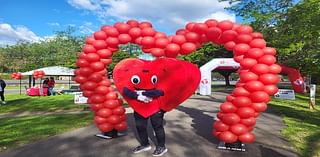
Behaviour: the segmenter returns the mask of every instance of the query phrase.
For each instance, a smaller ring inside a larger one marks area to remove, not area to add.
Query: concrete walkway
[[[285,127],[281,118],[268,111],[260,116],[255,129],[255,133],[257,137],[254,143],[246,145],[247,152],[239,152],[215,149],[219,141],[211,135],[213,121],[215,116],[218,111],[220,103],[224,101],[227,94],[223,93],[213,93],[213,97],[197,96],[192,97],[176,109],[170,112],[165,115],[166,144],[169,150],[163,157],[254,157],[297,157],[297,155],[290,145],[280,134],[280,130]],[[21,147],[8,150],[0,153],[0,157],[150,157],[153,150],[148,152],[144,152],[140,154],[132,154],[131,149],[139,144],[136,140],[136,132],[133,121],[132,111],[130,109],[127,114],[129,126],[128,135],[123,137],[109,140],[101,139],[94,136],[98,131],[94,125],[69,132],[59,135]],[[154,137],[150,140],[154,141]],[[149,135],[152,135],[151,130]]]

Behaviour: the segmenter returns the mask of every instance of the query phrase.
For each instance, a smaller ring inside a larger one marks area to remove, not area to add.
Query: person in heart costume
[[[220,111],[217,115],[218,120],[213,123],[212,135],[226,143],[240,142],[245,143],[252,143],[255,139],[253,132],[256,120],[260,113],[266,110],[270,97],[278,91],[277,83],[279,79],[278,75],[281,71],[281,67],[276,62],[276,49],[268,46],[262,34],[258,32],[254,32],[252,26],[237,24],[227,20],[220,21],[209,19],[202,23],[188,22],[184,28],[176,31],[175,35],[168,36],[164,33],[155,31],[150,22],[139,22],[135,20],[129,20],[125,22],[118,22],[113,25],[104,25],[91,36],[86,38],[85,44],[76,63],[79,68],[75,72],[75,81],[79,83],[84,96],[88,97],[88,102],[94,113],[94,120],[96,125],[103,134],[125,131],[127,127],[125,110],[119,97],[107,76],[106,66],[112,64],[112,56],[119,49],[119,45],[131,43],[140,45],[144,52],[158,58],[154,61],[147,61],[135,59],[124,60],[117,65],[114,75],[115,84],[119,91],[142,120],[159,113],[160,122],[163,118],[162,112],[170,111],[189,97],[196,88],[194,84],[198,83],[198,69],[189,63],[175,59],[180,55],[189,55],[197,49],[204,43],[210,42],[221,45],[234,54],[233,59],[241,65],[237,72],[240,77],[233,92],[226,97],[226,102],[220,105]],[[155,153],[155,157],[162,154]]]
[[[148,138],[147,129],[148,119],[150,119],[155,133],[158,145],[156,147],[156,151],[164,153],[168,150],[165,146],[165,133],[163,125],[163,121],[164,113],[173,109],[189,97],[191,96],[198,86],[200,81],[200,71],[198,67],[188,62],[170,58],[160,58],[153,61],[149,61],[138,59],[129,58],[121,61],[114,67],[113,74],[114,82],[120,93],[132,108],[133,108],[136,127],[141,145],[134,149],[134,153],[138,153],[142,151],[151,149]]]

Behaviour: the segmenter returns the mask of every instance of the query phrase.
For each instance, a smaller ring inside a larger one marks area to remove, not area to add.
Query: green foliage
[[[288,127],[281,131],[281,132],[292,144],[298,151],[299,155],[303,157],[316,157],[320,156],[320,110],[310,110],[308,106],[309,98],[306,96],[300,94],[296,94],[296,100],[289,100],[273,99],[269,104],[273,110],[280,114],[284,117],[284,122]],[[320,102],[320,98],[318,95],[315,102]]]
[[[74,36],[73,33],[76,31],[72,28],[68,28],[68,29],[64,31],[56,32],[55,36],[51,38],[45,39],[44,41],[33,43],[23,42],[19,42],[18,44],[1,48],[0,49],[0,62],[2,63],[0,66],[0,72],[7,72],[26,71],[48,66],[57,66],[57,65],[66,67],[75,68],[75,61],[84,41],[83,37]]]

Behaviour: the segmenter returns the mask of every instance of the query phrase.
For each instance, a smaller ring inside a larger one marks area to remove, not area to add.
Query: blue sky
[[[79,35],[89,35],[98,30],[102,25],[107,24],[111,25],[118,21],[125,21],[129,19],[136,19],[140,21],[150,21],[158,31],[166,32],[168,34],[174,34],[175,30],[183,27],[186,23],[191,21],[202,22],[206,19],[213,18],[219,20],[229,19],[233,21],[237,20],[234,15],[223,9],[230,5],[227,3],[219,3],[218,0],[203,0],[199,3],[193,0],[105,0],[20,0],[2,0],[0,7],[0,45],[13,44],[20,40],[24,40],[32,42],[53,36],[55,31],[65,30],[68,26],[72,26],[76,28]]]

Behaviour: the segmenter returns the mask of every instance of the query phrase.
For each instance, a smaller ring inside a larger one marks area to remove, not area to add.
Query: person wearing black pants
[[[148,138],[147,128],[148,124],[148,119],[152,120],[151,121],[152,126],[156,136],[157,141],[157,145],[155,151],[153,152],[153,156],[161,156],[167,152],[168,150],[165,146],[165,134],[163,122],[164,115],[165,111],[161,110],[160,110],[149,117],[146,118],[142,116],[138,113],[134,111],[134,117],[137,131],[140,139],[140,143],[141,145],[133,149],[133,153],[138,153],[146,151],[151,150],[151,147]],[[146,103],[152,101],[152,99],[157,98],[164,95],[163,91],[154,89],[154,90],[145,91],[141,92],[137,91],[137,92],[129,90],[128,88],[124,88],[123,91],[124,95],[132,99],[136,99],[140,101],[142,101]]]
[[[4,80],[0,77],[0,95],[2,103],[2,104],[6,104],[4,96],[4,90],[6,86],[6,84]]]

